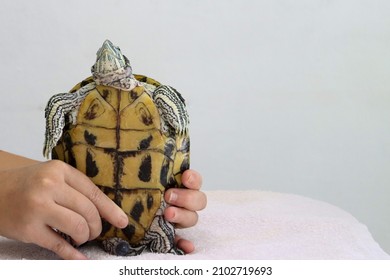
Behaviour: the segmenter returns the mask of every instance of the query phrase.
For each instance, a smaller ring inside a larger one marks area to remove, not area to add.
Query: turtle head
[[[115,46],[113,43],[108,40],[105,40],[101,48],[97,52],[97,56],[95,64],[92,66],[91,71],[95,81],[98,84],[127,88],[127,86],[117,85],[123,83],[124,80],[133,78],[132,69],[129,61],[126,56],[123,55],[119,47]]]

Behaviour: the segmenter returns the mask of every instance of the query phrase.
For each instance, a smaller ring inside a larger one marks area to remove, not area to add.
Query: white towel
[[[207,191],[208,203],[207,208],[199,213],[199,223],[194,227],[177,231],[179,235],[194,242],[196,249],[193,253],[183,256],[147,253],[134,257],[116,257],[103,252],[101,248],[95,244],[88,244],[83,246],[79,249],[91,259],[144,259],[148,260],[161,259],[255,259],[349,259],[390,259],[389,255],[385,253],[373,239],[366,226],[360,223],[351,215],[341,209],[326,203],[297,195],[258,191]],[[26,244],[0,237],[0,259],[57,259],[54,254],[33,244]]]

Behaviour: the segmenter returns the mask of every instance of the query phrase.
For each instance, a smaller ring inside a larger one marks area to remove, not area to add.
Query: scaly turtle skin
[[[99,239],[107,252],[117,255],[138,255],[146,248],[153,252],[180,254],[184,253],[174,245],[174,227],[162,217],[166,205],[162,195],[167,187],[182,187],[181,175],[189,166],[189,145],[188,126],[189,120],[184,101],[180,94],[173,88],[141,75],[133,75],[128,59],[121,54],[120,50],[107,40],[97,53],[97,60],[92,69],[93,76],[78,84],[68,93],[54,95],[49,101],[45,111],[46,121],[46,131],[44,155],[48,157],[51,151],[52,159],[59,159],[68,163],[84,173],[109,197],[124,210],[129,219],[129,225],[124,229],[117,229],[103,219],[103,229]]]

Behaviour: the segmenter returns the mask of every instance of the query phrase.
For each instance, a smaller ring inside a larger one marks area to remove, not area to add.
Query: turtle
[[[128,256],[141,254],[145,250],[158,253],[185,254],[174,244],[175,230],[174,225],[165,220],[163,214],[166,204],[164,197],[165,190],[174,187],[184,187],[181,181],[181,174],[189,168],[190,143],[188,130],[189,117],[184,98],[176,89],[143,75],[133,74],[129,59],[110,40],[105,40],[103,44],[97,51],[95,64],[91,68],[92,76],[81,81],[68,92],[53,95],[49,100],[45,109],[46,128],[43,152],[45,157],[64,161],[84,173],[110,198],[128,215],[129,225],[123,229],[116,228],[102,218],[102,232],[97,239],[105,251],[113,255]]]

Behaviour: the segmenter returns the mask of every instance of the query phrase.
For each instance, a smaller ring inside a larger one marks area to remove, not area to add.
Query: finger
[[[88,228],[87,232],[89,233],[88,240],[91,240],[97,237],[100,233],[102,228],[101,219],[98,211],[94,204],[88,199],[83,195],[71,187],[66,185],[66,187],[60,188],[60,190],[54,198],[55,202],[60,205],[72,211],[67,216],[64,212],[62,216],[58,216],[63,213],[59,213],[55,216],[53,212],[51,216],[56,218],[58,223],[69,224],[70,215],[74,215],[73,211],[81,216],[76,218],[80,220],[77,223],[81,222],[81,217],[87,224]],[[79,226],[76,226],[71,233],[78,234],[78,231],[81,230],[82,224],[79,224]],[[67,229],[72,231],[72,228]],[[57,225],[53,227],[58,228]],[[80,237],[80,241],[82,241],[81,236]],[[64,232],[70,235],[70,233]]]
[[[182,182],[184,186],[190,189],[197,190],[198,190],[201,188],[203,179],[202,180],[202,176],[197,171],[190,169],[188,170],[186,170],[182,175]]]
[[[84,218],[80,215],[66,208],[56,205],[50,208],[51,213],[47,216],[46,221],[47,225],[60,231],[70,236],[77,245],[81,245],[89,240],[90,232],[88,224]]]
[[[165,209],[164,214],[164,218],[168,221],[175,224],[177,228],[186,228],[194,226],[197,223],[198,219],[198,215],[196,212],[187,210],[187,209],[170,206]]]
[[[193,243],[191,241],[184,239],[183,240],[180,236],[176,236],[175,238],[175,242],[178,248],[182,249],[186,254],[188,254],[194,251],[195,248]]]
[[[41,247],[45,248],[55,253],[63,259],[72,260],[84,260],[88,258],[76,249],[71,245],[63,238],[58,234],[48,227],[44,230],[39,232],[39,239],[35,243]]]
[[[95,205],[99,212],[101,216],[113,225],[117,227],[122,228],[126,227],[128,223],[128,219],[126,215],[120,207],[118,206],[109,198],[96,186],[93,183],[89,178],[79,171],[69,165],[68,172],[66,175],[66,182],[72,187],[84,195]]]
[[[206,195],[202,192],[197,190],[178,188],[172,188],[167,190],[164,196],[166,202],[172,205],[185,208],[192,211],[197,211],[201,210],[205,208],[207,203],[207,199]]]

